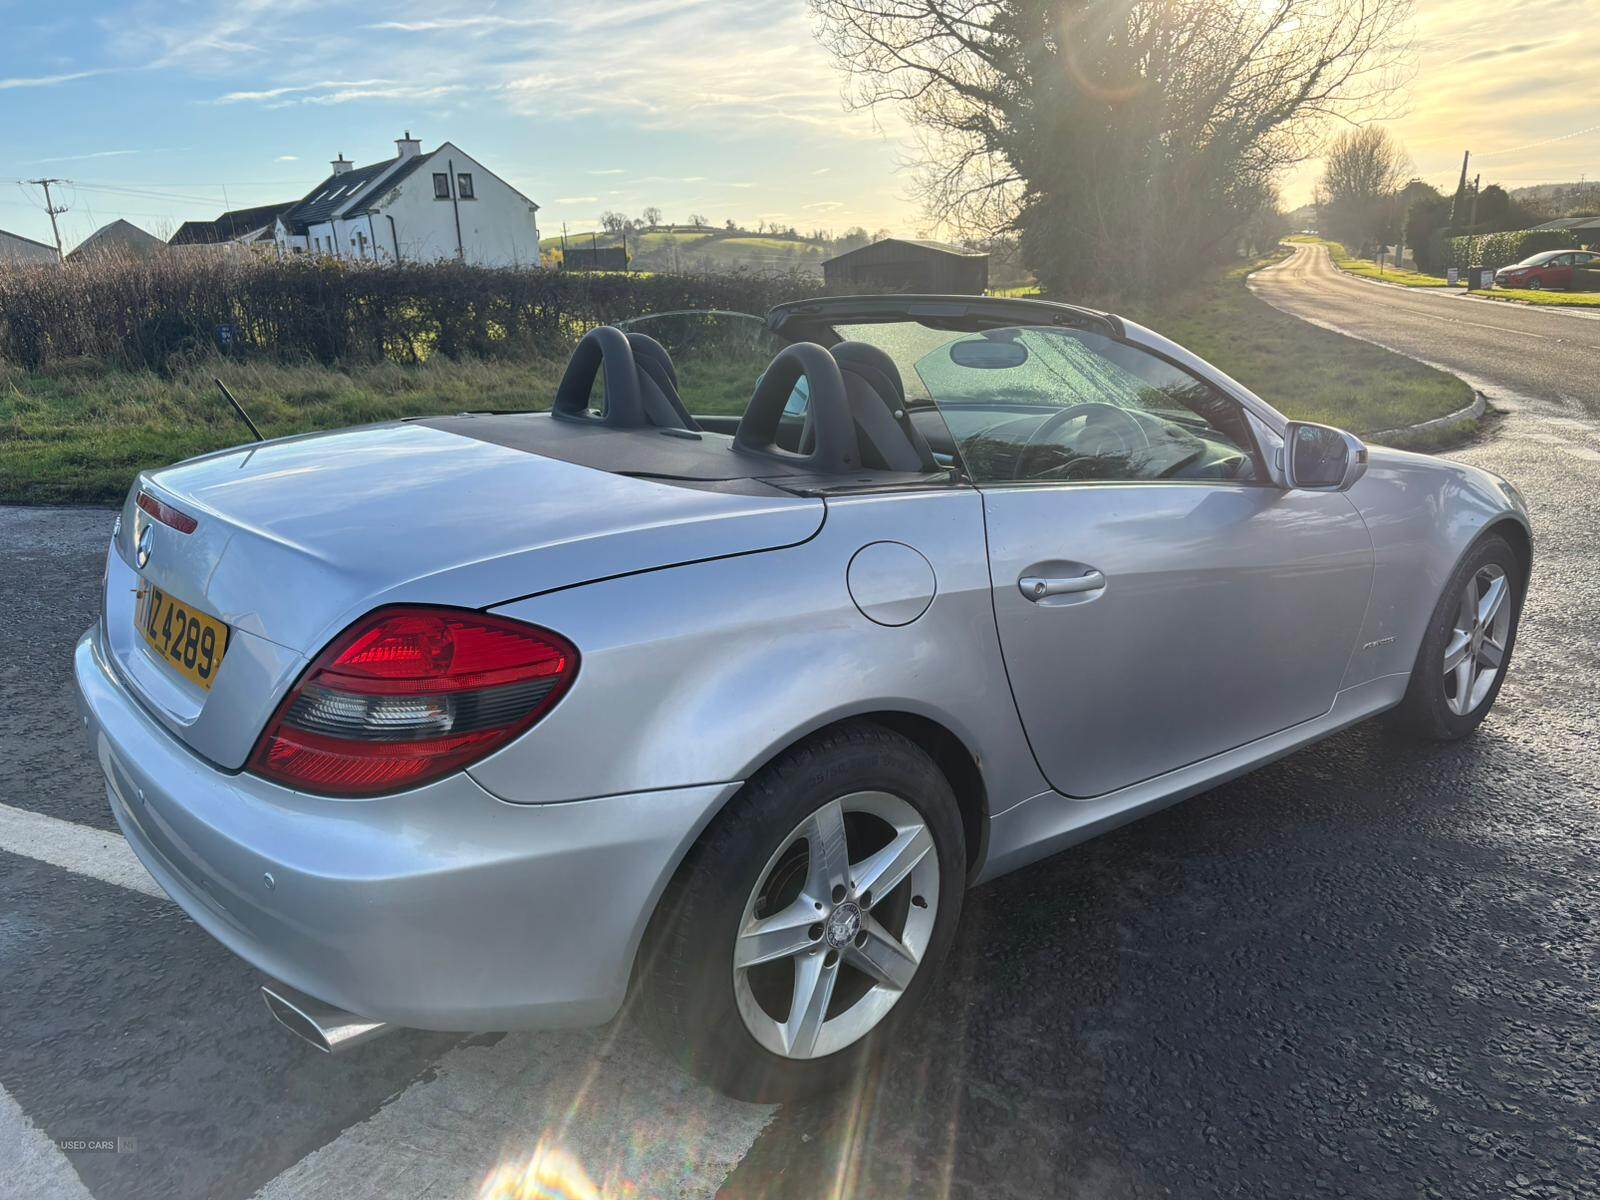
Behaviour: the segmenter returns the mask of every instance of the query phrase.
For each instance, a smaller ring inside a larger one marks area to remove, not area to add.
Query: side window
[[[449,199],[451,194],[448,172],[439,172],[433,174],[434,195],[436,199]]]
[[[1095,333],[1049,327],[993,330],[961,337],[919,359],[915,370],[948,426],[967,472],[977,483],[1026,482],[1197,480],[1253,481],[1266,478],[1242,406],[1204,380],[1142,348]]]
[[[457,173],[458,197],[464,200],[475,199],[473,180],[471,173]]]

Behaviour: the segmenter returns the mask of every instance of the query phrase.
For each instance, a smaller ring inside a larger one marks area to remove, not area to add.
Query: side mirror
[[[1334,427],[1291,420],[1285,428],[1281,465],[1284,482],[1289,489],[1344,491],[1354,485],[1366,472],[1368,461],[1367,447],[1357,437]]]

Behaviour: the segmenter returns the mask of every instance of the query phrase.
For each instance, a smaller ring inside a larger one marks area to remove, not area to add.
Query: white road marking
[[[691,1080],[640,1036],[611,1026],[597,1031],[509,1035],[493,1046],[459,1046],[436,1061],[433,1078],[414,1083],[365,1122],[350,1128],[263,1187],[256,1200],[388,1200],[397,1195],[468,1199],[482,1195],[507,1200],[552,1196],[712,1197],[774,1114],[776,1108],[732,1101]],[[525,1177],[530,1160],[536,1160],[537,1187]],[[485,1183],[498,1170],[496,1186]]]
[[[366,1121],[356,1124],[276,1178],[259,1193],[260,1200],[388,1200],[395,1195],[475,1198],[496,1169],[522,1177],[533,1159],[546,1190],[503,1188],[502,1197],[568,1195],[712,1197],[770,1120],[776,1108],[734,1102],[693,1081],[640,1036],[615,1025],[594,1031],[510,1034],[492,1046],[461,1046],[438,1058],[427,1076],[414,1082]],[[0,803],[0,849],[155,897],[166,898],[121,836]],[[0,1157],[8,1178],[27,1180],[28,1196],[83,1200],[89,1196],[66,1159],[0,1089]],[[263,1036],[281,1036],[262,1019]]]
[[[167,899],[166,894],[141,864],[122,836],[0,803],[0,850],[34,859],[83,875],[161,899]]]
[[[0,1086],[0,1160],[6,1177],[25,1188],[24,1194],[32,1200],[94,1200],[68,1159],[48,1136],[31,1122],[20,1106],[4,1088]]]

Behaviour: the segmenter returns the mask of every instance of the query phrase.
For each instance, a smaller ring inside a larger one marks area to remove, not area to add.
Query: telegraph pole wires
[[[44,210],[50,218],[58,256],[58,262],[64,262],[64,255],[57,220],[57,216],[68,211],[67,206],[63,205],[58,206],[53,203],[50,191],[51,184],[67,184],[67,180],[56,178],[41,178],[25,181],[43,189],[45,201]]]

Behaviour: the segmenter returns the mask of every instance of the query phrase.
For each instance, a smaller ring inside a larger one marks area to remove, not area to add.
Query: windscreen
[[[1140,347],[1095,332],[1051,326],[1017,326],[973,332],[944,330],[912,321],[837,325],[839,337],[874,344],[890,354],[901,372],[909,406],[922,410],[917,424],[936,450],[956,460],[976,483],[1205,478],[1252,479],[1258,476],[1258,457],[1241,407],[1209,383]]]

